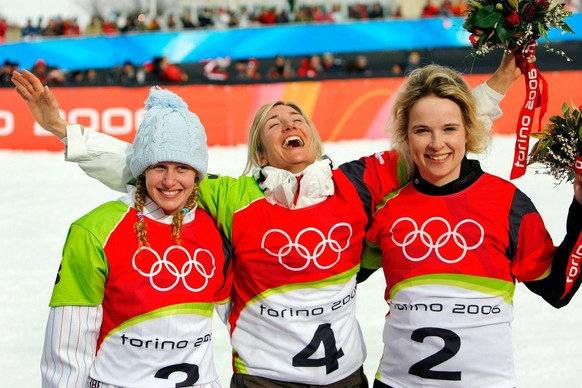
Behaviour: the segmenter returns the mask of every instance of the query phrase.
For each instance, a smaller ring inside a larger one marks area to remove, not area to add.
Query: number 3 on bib
[[[326,366],[326,375],[331,373],[339,368],[338,359],[342,357],[344,354],[342,349],[337,349],[334,333],[329,323],[319,325],[313,337],[308,345],[296,355],[292,358],[293,366],[300,367],[317,367]],[[309,358],[313,356],[322,343],[323,344],[324,352],[324,358]]]
[[[411,336],[411,340],[421,343],[428,337],[437,337],[443,339],[444,343],[443,348],[430,356],[412,365],[409,370],[409,374],[428,379],[455,381],[461,381],[461,371],[434,371],[430,369],[454,357],[461,347],[461,339],[457,334],[449,330],[440,328],[427,327],[414,330]]]

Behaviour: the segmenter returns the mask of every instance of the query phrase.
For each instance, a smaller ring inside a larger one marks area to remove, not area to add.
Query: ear
[[[268,160],[264,153],[260,153],[258,156],[259,167],[260,166],[262,167],[268,165]]]

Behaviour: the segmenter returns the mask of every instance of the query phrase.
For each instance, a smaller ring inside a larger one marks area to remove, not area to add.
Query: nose
[[[168,187],[170,187],[175,183],[176,179],[176,174],[174,170],[172,169],[167,169],[164,174],[163,181],[164,185]]]
[[[436,132],[431,135],[431,141],[429,145],[432,149],[441,149],[444,145],[443,137],[438,133]]]
[[[287,120],[289,121],[285,121],[283,127],[283,131],[287,131],[292,129],[295,128],[295,124],[294,124],[293,120]]]

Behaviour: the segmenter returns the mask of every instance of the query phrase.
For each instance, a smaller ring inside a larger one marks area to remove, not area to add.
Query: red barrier
[[[313,119],[324,141],[385,138],[384,130],[394,96],[403,78],[374,78],[247,85],[191,85],[167,87],[183,97],[192,111],[198,114],[207,131],[209,145],[233,145],[246,143],[248,130],[253,113],[263,104],[277,100],[294,101],[301,105]],[[131,141],[143,115],[143,105],[148,93],[148,87],[136,88],[108,87],[80,88],[55,88],[51,89],[58,98],[63,117],[72,122],[78,122],[90,128],[108,133],[124,140]],[[0,89],[0,149],[61,151],[63,144],[35,124],[25,104],[12,88]],[[582,80],[582,71],[544,72],[549,85],[549,95],[548,110],[544,122],[552,115],[559,113],[563,102],[579,105],[582,101],[582,89],[578,87]],[[517,81],[501,104],[504,114],[495,124],[494,133],[512,135],[520,108],[525,96],[523,82]],[[485,80],[489,75],[466,75],[469,85],[475,86]]]

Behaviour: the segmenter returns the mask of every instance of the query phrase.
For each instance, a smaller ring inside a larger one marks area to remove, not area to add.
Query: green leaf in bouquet
[[[562,29],[563,31],[568,32],[574,34],[576,34],[575,33],[567,23],[563,21],[562,21],[558,23],[558,27]]]
[[[502,24],[504,23],[499,23],[496,27],[495,31],[496,31],[498,37],[501,42],[506,42],[514,35],[515,31],[514,29],[508,29]]]
[[[517,0],[508,0],[509,5],[515,10],[518,11],[519,9],[519,1]]]
[[[569,105],[567,103],[563,103],[562,107],[561,108],[562,114],[565,116],[569,110]]]
[[[481,2],[475,0],[471,0],[468,2],[468,6],[472,8],[479,9],[482,7],[482,6]]]
[[[472,22],[476,27],[485,28],[489,28],[494,26],[501,20],[502,16],[501,12],[496,9],[494,5],[487,5],[480,8],[474,13],[472,18]]]

